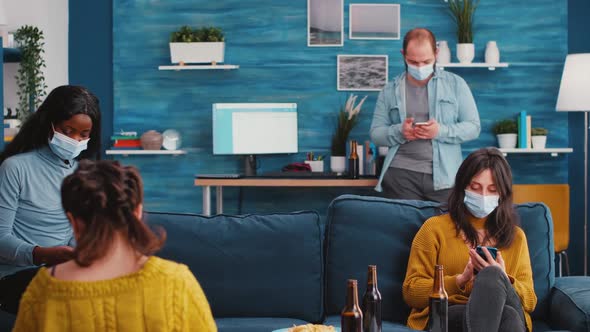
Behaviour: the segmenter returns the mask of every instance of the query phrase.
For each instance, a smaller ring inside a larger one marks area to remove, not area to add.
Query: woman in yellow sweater
[[[449,297],[449,331],[507,331],[514,332],[532,330],[530,314],[535,307],[537,300],[533,287],[532,273],[528,248],[525,234],[517,225],[517,215],[513,207],[512,192],[512,177],[510,167],[498,149],[484,148],[471,153],[460,166],[448,203],[449,214],[429,218],[422,226],[413,241],[403,288],[404,301],[412,308],[407,324],[411,328],[422,330],[427,327],[429,312],[429,295],[432,290],[435,264],[444,265],[444,285]],[[474,248],[478,245],[498,247],[497,258],[493,259],[489,252],[485,250],[486,260],[479,256]]]
[[[132,167],[122,167],[117,162],[107,161],[92,162],[83,161],[75,172],[64,180],[61,191],[64,210],[73,228],[77,244],[74,250],[74,259],[49,268],[41,268],[22,297],[14,331],[43,331],[47,332],[96,331],[217,331],[208,302],[198,282],[186,266],[152,256],[163,244],[165,239],[164,233],[154,234],[142,220],[143,185],[138,171]]]

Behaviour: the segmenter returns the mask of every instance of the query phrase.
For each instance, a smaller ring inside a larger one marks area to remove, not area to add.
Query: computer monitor
[[[213,154],[218,155],[247,155],[270,154],[298,153],[297,103],[215,103],[213,107]]]

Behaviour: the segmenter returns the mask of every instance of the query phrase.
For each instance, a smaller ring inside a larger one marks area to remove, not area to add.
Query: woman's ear
[[[143,212],[143,204],[140,203],[135,210],[134,213],[138,220],[142,220]]]

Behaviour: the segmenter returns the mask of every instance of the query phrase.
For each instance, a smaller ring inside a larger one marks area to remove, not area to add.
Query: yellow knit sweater
[[[31,282],[23,296],[13,332],[32,331],[57,332],[82,331],[89,332],[104,331],[217,331],[208,302],[199,284],[187,266],[152,256],[147,261],[141,270],[129,275],[109,280],[91,282],[65,281],[51,277],[47,269],[42,268]]]
[[[423,330],[427,325],[429,310],[429,295],[432,291],[435,265],[439,264],[444,266],[444,285],[449,297],[449,304],[466,304],[472,287],[471,281],[461,291],[456,284],[456,277],[463,272],[469,258],[468,252],[469,248],[462,238],[456,236],[455,227],[449,214],[429,218],[420,229],[413,241],[406,275],[403,285],[403,296],[405,301],[412,309],[407,324],[410,328]],[[529,253],[525,233],[518,227],[511,247],[501,249],[501,253],[505,263],[506,271],[523,306],[528,330],[532,332],[532,325],[530,314],[536,306],[537,299],[534,292]],[[486,219],[471,219],[472,223],[476,229],[483,229]]]

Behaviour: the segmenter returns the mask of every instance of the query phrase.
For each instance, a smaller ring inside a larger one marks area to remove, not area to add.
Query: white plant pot
[[[500,62],[500,54],[496,41],[489,41],[486,46],[485,55],[485,62],[489,64],[495,64]]]
[[[531,136],[532,146],[533,149],[545,149],[546,146],[547,136]]]
[[[171,61],[173,63],[178,63],[182,62],[187,64],[194,63],[224,63],[224,56],[225,42],[197,42],[195,43],[169,43],[170,47]]]
[[[341,174],[345,172],[346,168],[346,157],[342,156],[331,156],[330,158],[330,162],[331,172]]]
[[[442,40],[437,43],[438,44],[438,48],[437,63],[440,64],[447,64],[451,62],[451,54],[447,41]]]
[[[498,134],[497,137],[499,148],[515,148],[517,144],[517,134],[513,133],[511,134]]]
[[[311,171],[312,172],[324,172],[324,161],[322,160],[314,160],[316,161],[305,160],[304,163],[310,165]]]
[[[475,55],[474,47],[474,43],[470,43],[466,44],[457,44],[457,59],[458,59],[460,63],[472,63],[473,60]]]

